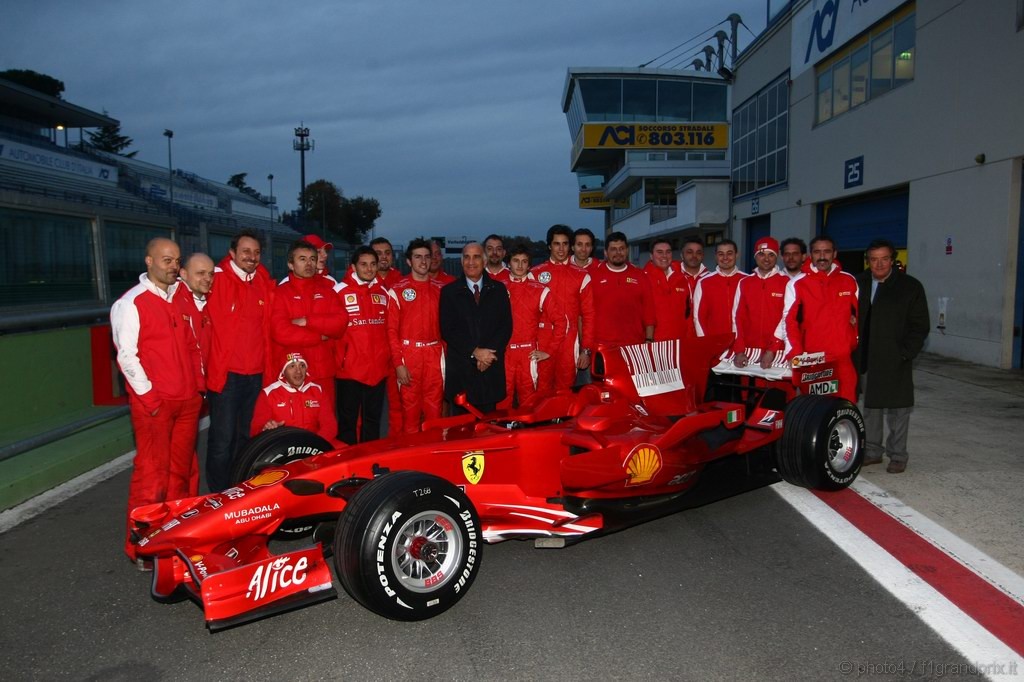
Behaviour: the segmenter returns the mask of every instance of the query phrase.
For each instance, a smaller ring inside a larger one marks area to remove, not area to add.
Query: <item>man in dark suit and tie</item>
[[[444,286],[440,298],[440,319],[441,335],[447,346],[445,362],[445,398],[452,401],[458,393],[465,392],[469,403],[484,413],[493,411],[497,403],[506,397],[504,353],[512,333],[512,317],[508,292],[504,285],[488,276],[484,270],[485,258],[483,247],[475,242],[466,245],[462,252],[463,277]],[[453,409],[454,413],[465,413],[464,409],[456,405]]]

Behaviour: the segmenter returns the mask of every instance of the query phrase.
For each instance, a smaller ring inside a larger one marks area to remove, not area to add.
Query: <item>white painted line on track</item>
[[[808,490],[785,484],[772,485],[777,494],[842,550],[886,590],[903,603],[942,638],[977,666],[1015,663],[1017,670],[1024,671],[1024,659],[962,611],[942,595]]]
[[[0,513],[0,534],[5,532],[82,492],[120,473],[130,467],[137,451],[133,450],[56,487]],[[199,423],[199,432],[209,427],[209,417],[203,417]]]
[[[862,478],[858,478],[851,487],[863,497],[980,577],[1013,600],[1024,606],[1024,578],[991,557],[874,484]]]

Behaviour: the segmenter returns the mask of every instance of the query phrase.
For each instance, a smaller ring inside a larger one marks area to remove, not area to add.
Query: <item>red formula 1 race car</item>
[[[709,372],[728,341],[709,338],[598,349],[593,359],[593,384],[536,399],[516,410],[485,415],[475,412],[425,423],[420,433],[337,450],[314,434],[285,426],[254,437],[236,463],[237,486],[215,494],[140,507],[132,511],[137,557],[154,562],[152,594],[163,601],[189,596],[202,606],[208,628],[216,630],[336,596],[328,559],[332,558],[342,588],[367,608],[392,619],[419,620],[443,613],[466,593],[480,570],[483,545],[509,539],[533,539],[540,547],[559,547],[689,507],[699,483],[719,464],[733,462],[733,478],[760,477],[761,485],[779,480],[822,490],[842,489],[854,480],[861,466],[864,427],[856,406],[832,396],[799,395],[801,369],[791,378],[716,377]],[[268,544],[272,537],[311,536],[314,540],[291,552],[273,555]],[[825,377],[826,364],[807,367]]]

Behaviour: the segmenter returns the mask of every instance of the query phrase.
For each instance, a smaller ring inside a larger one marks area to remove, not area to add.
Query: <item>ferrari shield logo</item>
[[[475,485],[481,480],[484,470],[484,451],[480,450],[466,452],[462,458],[462,466],[464,474],[469,483]]]

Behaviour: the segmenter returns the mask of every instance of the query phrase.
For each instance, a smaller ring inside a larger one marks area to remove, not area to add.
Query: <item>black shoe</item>
[[[867,466],[882,463],[883,459],[882,455],[874,455],[876,456],[865,455],[865,456],[862,462],[862,466]]]

